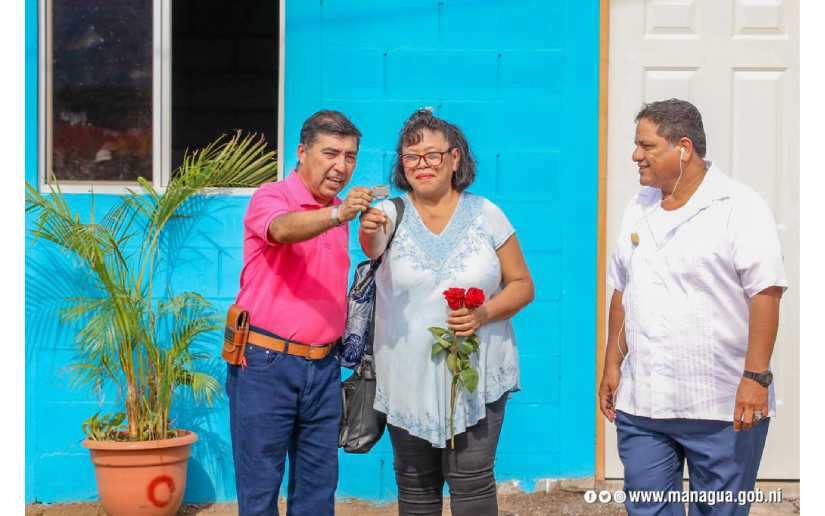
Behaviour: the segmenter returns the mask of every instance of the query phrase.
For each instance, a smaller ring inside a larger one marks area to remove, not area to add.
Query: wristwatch
[[[772,383],[773,377],[772,372],[769,370],[759,373],[745,370],[743,373],[743,377],[756,381],[764,387],[768,387]]]
[[[331,214],[331,219],[334,223],[337,226],[341,224],[343,222],[340,220],[339,213],[339,207],[340,206],[336,205],[332,207]]]

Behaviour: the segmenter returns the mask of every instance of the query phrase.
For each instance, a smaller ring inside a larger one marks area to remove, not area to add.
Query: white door
[[[755,188],[766,199],[775,214],[783,246],[786,270],[790,288],[782,300],[780,327],[772,362],[776,385],[777,417],[772,421],[759,475],[763,479],[799,479],[799,158],[799,0],[610,0],[610,57],[609,80],[607,250],[612,253],[623,210],[638,187],[638,176],[631,158],[635,126],[633,119],[643,102],[676,97],[692,101],[701,111],[707,136],[707,157],[735,178]],[[623,470],[617,453],[615,427],[605,420],[605,470],[607,478],[622,478]]]

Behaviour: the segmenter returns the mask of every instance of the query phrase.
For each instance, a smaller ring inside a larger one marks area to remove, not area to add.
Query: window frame
[[[172,55],[171,12],[173,0],[152,0],[153,32],[152,51],[153,55],[152,132],[152,185],[163,192],[171,177],[171,145]],[[52,128],[53,97],[52,79],[48,64],[52,61],[51,15],[53,0],[38,0],[38,186],[41,193],[49,193],[51,189],[46,179],[52,160],[52,140],[49,135]],[[277,146],[278,180],[283,178],[284,115],[285,69],[285,0],[277,0],[279,16],[278,53],[278,85]],[[125,194],[130,189],[139,188],[138,182],[100,181],[67,181],[60,181],[60,189],[65,193]],[[225,188],[215,192],[224,195],[250,196],[254,188]]]

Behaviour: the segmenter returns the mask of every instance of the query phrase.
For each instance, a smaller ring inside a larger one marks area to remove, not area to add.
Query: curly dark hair
[[[698,156],[704,159],[706,152],[706,138],[701,115],[696,107],[688,101],[672,98],[667,100],[657,101],[645,104],[634,119],[638,123],[642,118],[657,124],[657,134],[672,144],[676,146],[681,138],[686,137],[691,140]]]
[[[452,178],[452,186],[456,191],[461,192],[470,186],[475,179],[476,171],[476,162],[463,133],[456,125],[434,116],[430,109],[418,109],[406,121],[400,132],[396,150],[396,155],[392,175],[392,181],[398,188],[404,191],[410,191],[411,187],[406,178],[400,158],[403,146],[415,145],[422,140],[424,130],[436,131],[441,133],[452,147],[459,149],[461,159],[458,168]]]

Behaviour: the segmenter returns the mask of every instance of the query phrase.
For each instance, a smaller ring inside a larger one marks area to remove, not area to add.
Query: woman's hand
[[[386,233],[387,216],[382,210],[374,207],[371,207],[360,216],[360,231],[368,235],[375,234],[379,228],[383,228]]]
[[[447,321],[448,327],[455,332],[456,336],[465,337],[474,334],[481,326],[487,322],[488,317],[484,304],[480,307],[472,310],[465,308],[450,311]]]

